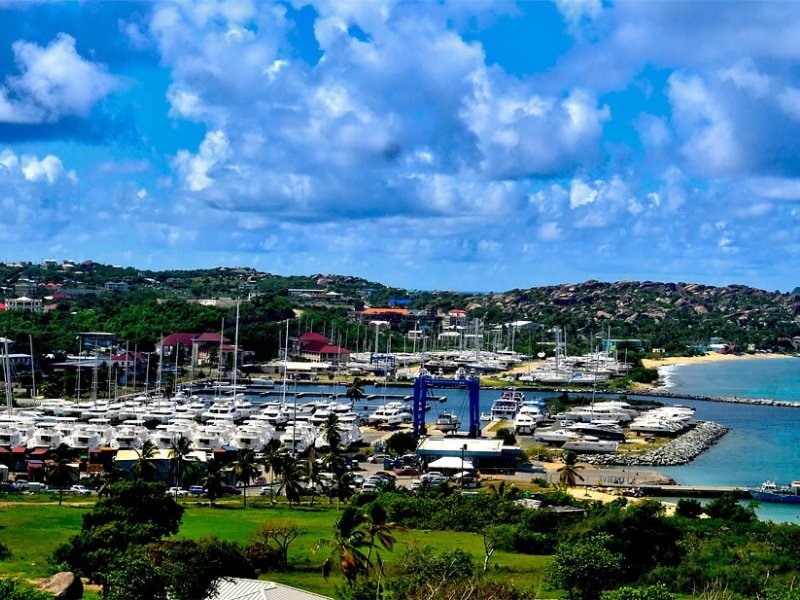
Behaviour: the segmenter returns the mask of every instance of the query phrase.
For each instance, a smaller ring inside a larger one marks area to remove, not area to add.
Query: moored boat
[[[750,496],[756,500],[765,502],[782,503],[800,504],[800,481],[792,481],[789,485],[783,486],[777,485],[775,481],[767,480],[756,490],[749,490]]]

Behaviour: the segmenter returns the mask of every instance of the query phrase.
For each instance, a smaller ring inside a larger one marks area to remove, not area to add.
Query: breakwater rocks
[[[579,461],[594,465],[651,466],[675,466],[689,463],[715,443],[730,430],[726,427],[713,422],[699,422],[695,427],[661,447],[655,450],[639,454],[583,454],[578,457]]]

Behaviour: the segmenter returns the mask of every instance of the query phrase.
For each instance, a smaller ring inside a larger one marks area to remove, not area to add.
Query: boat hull
[[[764,502],[794,504],[800,504],[800,495],[788,494],[781,494],[772,492],[754,491],[749,492],[753,499]]]

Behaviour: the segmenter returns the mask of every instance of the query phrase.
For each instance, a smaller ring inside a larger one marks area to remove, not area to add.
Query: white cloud
[[[231,153],[228,141],[224,131],[213,131],[206,134],[197,154],[192,154],[184,150],[180,151],[176,157],[175,164],[187,188],[195,192],[205,190],[213,184],[214,179],[208,175],[218,165],[228,159]]]
[[[34,182],[46,179],[48,183],[54,183],[61,175],[64,171],[62,163],[60,159],[52,155],[48,155],[39,161],[35,156],[23,155],[21,159],[21,170],[26,180]]]
[[[43,47],[31,42],[17,41],[12,46],[20,75],[7,77],[4,86],[0,87],[0,121],[30,123],[57,120],[64,116],[87,116],[95,104],[117,88],[117,80],[107,72],[105,67],[83,59],[76,51],[74,38],[62,32],[48,45]]]
[[[594,186],[580,180],[573,180],[571,184],[570,193],[570,207],[574,209],[591,204],[598,198],[598,189]]]
[[[583,22],[592,20],[598,17],[602,11],[602,4],[601,0],[556,0],[556,4],[559,10],[574,32]]]
[[[680,73],[673,73],[669,78],[669,87],[668,94],[672,105],[675,122],[684,133],[687,139],[681,149],[682,154],[687,158],[695,171],[707,174],[723,174],[736,171],[742,166],[744,157],[734,130],[734,126],[723,105],[715,95],[710,92],[705,83],[699,76]]]
[[[547,222],[540,225],[537,230],[537,238],[542,241],[549,242],[557,241],[561,239],[563,232],[558,223],[556,222]]]

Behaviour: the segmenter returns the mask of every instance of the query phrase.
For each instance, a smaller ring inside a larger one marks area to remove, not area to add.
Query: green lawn
[[[306,505],[290,509],[285,505],[271,506],[267,498],[251,498],[245,511],[240,500],[227,500],[214,509],[193,499],[182,500],[186,508],[181,529],[177,537],[193,539],[212,536],[247,544],[261,524],[286,520],[298,521],[304,531],[290,546],[290,557],[294,570],[286,573],[269,573],[268,579],[332,596],[336,586],[345,582],[337,573],[328,582],[321,576],[321,565],[327,555],[325,549],[314,551],[317,541],[330,537],[340,510],[325,503],[311,507]],[[87,510],[87,502],[66,503],[62,506],[31,501],[0,506],[0,540],[10,548],[12,556],[0,564],[0,574],[25,579],[41,578],[50,575],[48,557],[56,547],[80,530],[82,514]],[[430,546],[437,552],[459,548],[471,554],[477,568],[482,565],[484,550],[482,536],[474,534],[433,531],[411,530],[397,532],[398,541],[393,552],[385,554],[388,572],[409,545]],[[544,557],[498,552],[491,559],[491,576],[510,580],[522,587],[540,589],[549,557]],[[557,596],[548,592],[549,597]]]

